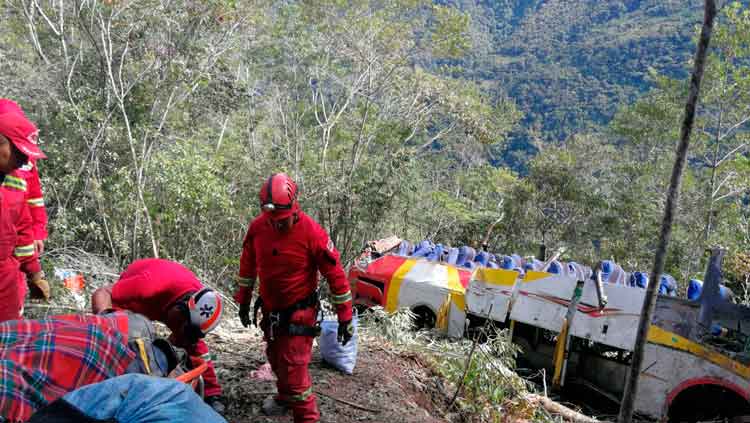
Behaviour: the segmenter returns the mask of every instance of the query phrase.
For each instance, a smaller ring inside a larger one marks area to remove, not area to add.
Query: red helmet
[[[283,219],[289,217],[297,211],[298,207],[297,199],[298,189],[296,184],[286,173],[277,173],[270,176],[264,184],[259,193],[261,209],[265,212],[271,213],[274,219]]]

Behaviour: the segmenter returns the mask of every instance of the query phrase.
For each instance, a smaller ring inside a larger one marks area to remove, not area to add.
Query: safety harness
[[[274,311],[267,313],[263,313],[263,318],[261,321],[261,327],[266,334],[269,340],[274,340],[276,335],[303,336],[315,337],[321,334],[320,319],[312,326],[301,325],[290,322],[292,315],[297,311],[313,307],[320,308],[319,293],[317,289],[310,294],[310,295],[287,308],[279,311]],[[263,304],[262,298],[258,296],[254,304],[253,317],[253,323],[257,325],[257,315]]]

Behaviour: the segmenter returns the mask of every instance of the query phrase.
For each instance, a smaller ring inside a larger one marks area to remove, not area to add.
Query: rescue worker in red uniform
[[[35,247],[33,217],[30,213],[31,209],[27,203],[28,193],[28,184],[25,178],[26,173],[23,169],[29,165],[27,164],[5,176],[1,186],[6,198],[13,208],[21,211],[21,219],[16,223],[17,235],[17,244],[14,250],[14,255],[20,264],[20,272],[18,272],[18,287],[19,303],[22,315],[23,306],[27,290],[27,280],[30,284],[32,298],[43,298],[48,300],[50,296],[50,290],[48,282],[44,279],[44,275],[38,257],[38,253]]]
[[[50,288],[48,283],[45,279],[38,258],[44,252],[44,242],[47,237],[47,215],[41,189],[41,184],[35,160],[28,160],[27,163],[6,176],[2,184],[3,189],[14,202],[20,202],[15,207],[24,207],[24,203],[28,207],[31,218],[30,227],[26,221],[17,227],[18,231],[18,242],[14,254],[21,263],[18,291],[22,306],[27,292],[27,281],[31,283],[31,294],[33,298],[43,298],[49,300],[50,294]],[[7,113],[16,113],[25,117],[23,110],[12,100],[0,98],[0,114]],[[22,197],[19,192],[24,194]]]
[[[205,383],[205,401],[221,415],[224,411],[224,405],[221,399],[221,390],[207,346],[202,338],[217,326],[222,314],[222,299],[215,290],[205,287],[190,270],[177,262],[161,259],[141,259],[130,264],[114,284],[97,289],[92,296],[92,311],[96,314],[110,310],[127,310],[141,314],[152,320],[159,321],[167,325],[172,332],[170,339],[175,345],[186,349],[191,356],[199,357],[208,363],[208,369],[203,375]]]
[[[311,356],[313,339],[319,332],[317,318],[319,305],[318,296],[318,271],[327,279],[332,294],[331,301],[335,306],[339,322],[339,341],[344,345],[353,337],[352,314],[352,295],[336,249],[325,230],[309,216],[300,210],[297,198],[297,186],[288,175],[281,173],[270,176],[260,190],[260,204],[263,212],[251,222],[243,243],[235,300],[240,304],[239,316],[244,327],[251,325],[250,308],[256,278],[260,279],[259,298],[254,309],[261,308],[263,317],[260,325],[267,343],[266,355],[277,380],[278,395],[274,398],[267,398],[262,409],[268,414],[291,407],[295,423],[317,422],[320,417],[308,369]]]
[[[31,217],[25,202],[25,192],[18,190],[9,190],[3,189],[0,193],[0,321],[19,319],[22,303],[18,290],[21,263],[25,265],[37,259],[32,247],[31,254],[18,254],[17,247],[27,242],[33,243],[33,235],[31,235]],[[4,110],[0,115],[0,173],[4,182],[13,180],[9,177],[12,172],[27,163],[29,159],[46,158],[37,145],[37,129],[24,115],[11,110]],[[19,233],[29,234],[28,239],[19,240]]]
[[[44,251],[44,244],[48,236],[47,226],[48,222],[48,217],[45,206],[39,173],[36,160],[32,158],[23,166],[15,171],[16,176],[22,177],[26,181],[27,189],[26,203],[28,204],[33,223],[32,226],[33,230],[34,246],[37,255],[41,255]],[[18,104],[13,101],[8,99],[0,98],[0,114],[8,112],[14,112],[26,116]]]

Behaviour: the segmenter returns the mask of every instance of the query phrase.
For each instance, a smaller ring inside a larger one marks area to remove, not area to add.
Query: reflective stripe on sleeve
[[[346,293],[338,295],[332,295],[331,298],[331,303],[335,305],[342,304],[352,300],[352,296],[351,291],[347,291]]]
[[[7,187],[13,188],[22,191],[27,191],[27,185],[25,180],[11,175],[6,175],[2,183],[2,186]]]
[[[237,284],[242,287],[249,287],[254,285],[254,279],[252,278],[245,278],[238,276],[237,275],[236,280]]]
[[[30,207],[44,207],[44,200],[41,196],[37,198],[31,198],[27,200],[27,204],[28,203]]]
[[[33,256],[34,254],[34,245],[32,244],[30,245],[20,246],[16,247],[14,251],[14,255],[17,257],[24,257]]]
[[[312,395],[312,391],[313,391],[312,387],[310,387],[300,394],[291,396],[291,400],[297,402],[301,402],[305,401]]]

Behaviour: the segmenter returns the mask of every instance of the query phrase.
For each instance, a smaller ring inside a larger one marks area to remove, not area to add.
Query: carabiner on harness
[[[280,324],[281,316],[279,312],[271,312],[268,314],[269,324],[269,340],[272,341],[275,339],[274,334],[274,328],[279,328]]]

